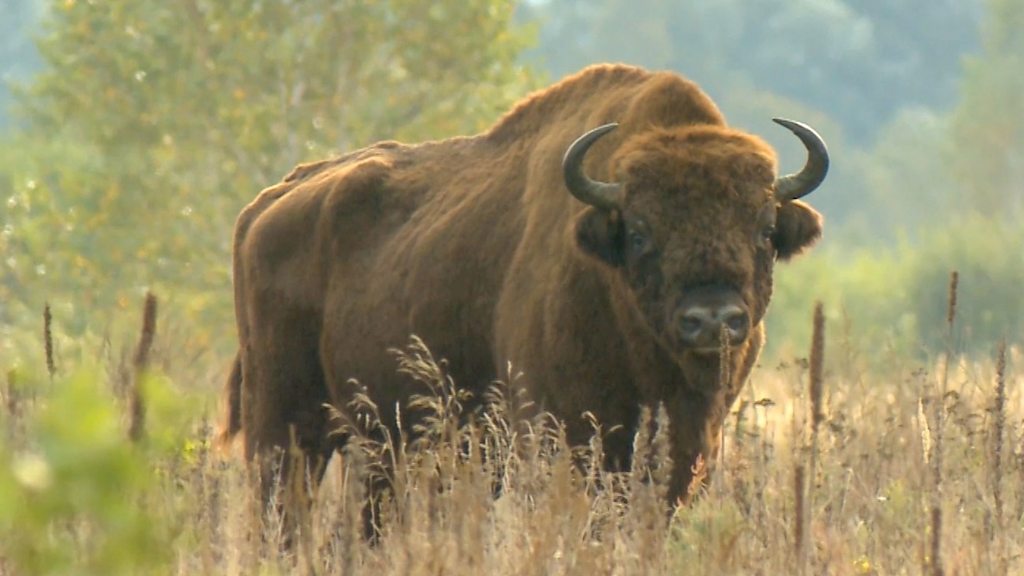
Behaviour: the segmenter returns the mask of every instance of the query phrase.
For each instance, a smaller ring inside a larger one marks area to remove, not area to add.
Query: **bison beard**
[[[223,440],[243,430],[249,460],[290,445],[292,434],[309,462],[323,464],[339,446],[326,421],[325,402],[344,410],[351,398],[350,378],[360,381],[378,406],[391,407],[422,390],[397,371],[387,351],[418,334],[439,357],[447,358],[455,381],[481,399],[487,386],[514,365],[530,398],[565,422],[570,442],[585,443],[592,429],[582,414],[593,413],[606,430],[619,426],[605,441],[611,467],[627,467],[642,407],[667,408],[674,466],[669,487],[671,501],[684,496],[697,455],[713,462],[723,419],[754,364],[764,340],[763,318],[771,296],[773,263],[801,252],[821,236],[822,217],[799,199],[822,181],[829,161],[822,140],[802,123],[777,121],[798,136],[808,149],[808,164],[797,174],[776,178],[776,153],[757,137],[728,128],[715,104],[694,84],[673,73],[606,65],[591,67],[523,100],[485,134],[413,145],[384,142],[335,159],[299,166],[280,183],[263,191],[238,217],[234,240],[234,273],[239,352],[227,385],[228,413]],[[718,335],[729,336],[728,370],[719,367]],[[383,411],[387,426],[395,427],[394,415]]]

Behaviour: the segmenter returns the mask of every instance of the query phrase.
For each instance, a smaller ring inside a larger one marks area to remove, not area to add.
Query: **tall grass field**
[[[39,345],[46,360],[36,367],[9,361],[0,384],[0,574],[369,574],[373,575],[740,574],[1024,574],[1024,407],[1019,375],[1024,350],[1003,345],[985,355],[966,356],[956,339],[956,276],[951,282],[945,351],[888,359],[880,369],[875,350],[853,348],[819,306],[807,305],[812,337],[805,350],[762,361],[729,414],[717,463],[693,465],[705,484],[693,486],[694,502],[666,513],[667,417],[657,409],[643,413],[655,432],[638,434],[631,471],[612,474],[601,469],[601,422],[587,446],[567,446],[560,424],[548,415],[520,421],[515,367],[492,388],[485,410],[471,418],[462,413],[460,393],[426,343],[414,338],[395,354],[396,367],[422,382],[422,394],[400,409],[425,417],[418,437],[377,439],[373,432],[381,408],[361,400],[355,425],[365,431],[332,461],[311,507],[297,516],[297,536],[287,539],[275,501],[264,507],[259,498],[257,473],[241,459],[241,447],[214,445],[226,359],[216,354],[184,356],[177,331],[163,331],[156,298],[146,299],[136,335],[80,344],[71,356],[48,309],[41,315]],[[363,513],[369,478],[379,478],[393,489],[380,508],[378,537],[365,539]]]

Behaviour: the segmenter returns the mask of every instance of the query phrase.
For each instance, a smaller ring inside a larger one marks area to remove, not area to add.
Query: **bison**
[[[619,427],[604,440],[609,463],[626,467],[643,408],[664,406],[670,421],[670,499],[685,496],[697,455],[712,460],[726,412],[745,382],[765,340],[763,321],[772,293],[774,264],[808,249],[822,234],[822,216],[800,200],[825,178],[829,160],[823,140],[804,123],[776,119],[807,147],[808,161],[799,173],[776,177],[776,152],[760,138],[728,127],[716,105],[696,84],[674,73],[598,64],[526,97],[489,129],[479,135],[413,144],[385,141],[334,159],[298,166],[283,181],[262,191],[240,214],[235,228],[233,265],[239,350],[226,390],[228,408],[223,440],[243,430],[245,456],[252,459],[295,442],[311,462],[325,463],[338,447],[324,406],[344,409],[352,397],[351,378],[363,383],[375,404],[390,408],[422,390],[408,377],[397,372],[388,351],[417,334],[448,364],[453,379],[477,397],[512,365],[524,375],[516,382],[536,404],[564,421],[570,443],[585,443],[592,432],[586,411],[608,428]]]

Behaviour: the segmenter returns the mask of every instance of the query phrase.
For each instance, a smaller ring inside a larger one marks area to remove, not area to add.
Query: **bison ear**
[[[620,213],[616,210],[609,212],[593,208],[588,208],[581,213],[576,222],[575,230],[576,242],[582,251],[614,267],[621,267],[624,263],[623,244],[622,240],[623,228]]]
[[[811,246],[821,237],[823,229],[823,218],[817,211],[808,205],[798,200],[781,203],[778,211],[773,242],[779,260],[785,260],[802,252]]]

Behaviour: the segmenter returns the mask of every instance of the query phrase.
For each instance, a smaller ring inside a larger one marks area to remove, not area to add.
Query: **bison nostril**
[[[749,328],[749,318],[745,311],[738,307],[731,306],[719,311],[718,317],[721,322],[728,330],[733,343],[737,343],[745,339]]]
[[[700,348],[717,349],[724,329],[731,344],[735,345],[740,343],[746,339],[750,326],[749,317],[743,307],[729,304],[714,308],[702,306],[693,306],[678,314],[676,324],[681,343],[685,345]]]
[[[746,315],[741,312],[741,313],[728,316],[723,320],[728,329],[734,332],[742,332],[746,330],[748,324]]]
[[[682,333],[686,335],[694,335],[700,332],[704,326],[704,318],[696,315],[685,315],[681,320],[679,324]]]

